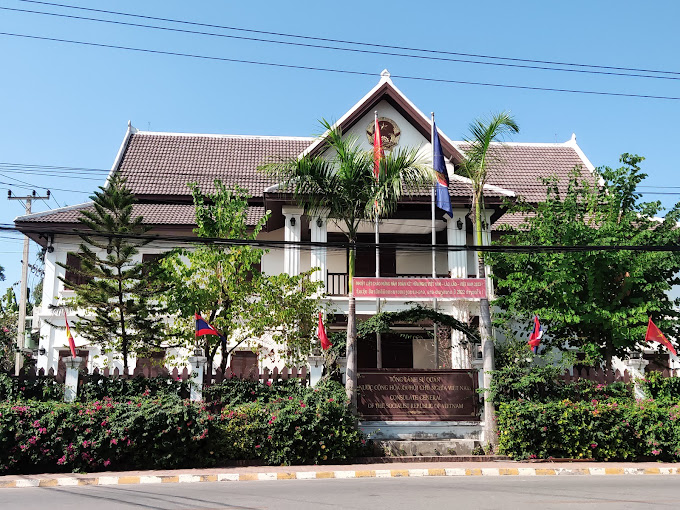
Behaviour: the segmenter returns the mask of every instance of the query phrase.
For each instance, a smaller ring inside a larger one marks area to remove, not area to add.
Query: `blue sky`
[[[163,31],[62,18],[0,9],[0,32],[235,59],[363,72],[369,75],[322,72],[127,51],[0,35],[0,163],[1,223],[9,223],[24,210],[18,202],[4,200],[7,187],[18,195],[50,186],[56,201],[34,204],[34,211],[82,202],[103,179],[101,171],[69,178],[24,172],[3,163],[110,169],[129,120],[142,130],[207,133],[309,136],[318,132],[318,118],[337,119],[377,82],[381,70],[388,67],[395,83],[423,112],[436,111],[438,127],[453,139],[461,139],[473,119],[492,112],[512,110],[522,130],[513,140],[527,142],[563,142],[575,131],[579,145],[594,164],[614,166],[623,151],[645,156],[644,170],[649,174],[645,198],[672,205],[680,196],[652,194],[680,192],[676,172],[676,132],[680,101],[535,91],[445,83],[399,78],[405,76],[526,86],[680,97],[680,81],[674,80],[538,70],[357,53]],[[645,8],[633,1],[407,2],[322,2],[131,0],[54,0],[63,4],[256,30],[493,56],[680,72],[675,53],[680,46],[677,25],[680,3],[660,0]],[[285,38],[140,20],[13,0],[0,0],[0,7],[58,13],[290,41]],[[0,232],[0,260],[7,277],[0,290],[20,280],[21,238]]]

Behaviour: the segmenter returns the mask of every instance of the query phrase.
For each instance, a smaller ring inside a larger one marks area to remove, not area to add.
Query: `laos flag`
[[[433,138],[432,142],[433,150],[433,168],[436,174],[435,193],[435,205],[440,209],[444,211],[451,217],[453,217],[452,209],[448,187],[449,180],[442,148],[436,126],[433,121]]]
[[[195,314],[196,326],[196,331],[195,336],[198,337],[206,335],[214,335],[219,337],[223,337],[216,329],[204,320],[200,314]]]

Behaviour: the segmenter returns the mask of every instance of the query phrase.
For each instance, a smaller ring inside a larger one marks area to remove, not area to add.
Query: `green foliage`
[[[128,367],[128,355],[132,353],[143,354],[160,347],[167,336],[163,319],[165,311],[159,304],[157,297],[161,289],[152,267],[134,261],[140,247],[150,243],[149,239],[135,239],[128,237],[145,234],[151,227],[144,226],[142,216],[133,217],[134,197],[121,178],[116,177],[92,196],[94,210],[82,210],[79,220],[85,232],[78,235],[82,239],[77,256],[81,267],[70,267],[61,263],[67,270],[80,276],[82,283],[70,281],[60,277],[67,287],[76,291],[75,299],[68,303],[69,307],[86,310],[72,327],[85,339],[102,347],[105,352],[121,353],[125,372]]]
[[[85,403],[2,402],[0,406],[0,471],[7,474],[64,471],[80,471],[175,468],[201,465],[205,454],[211,418],[199,405],[171,397],[158,398],[134,398],[122,403],[108,400]]]
[[[283,393],[276,398],[261,399],[235,408],[227,408],[222,411],[221,419],[217,426],[222,431],[220,456],[229,456],[247,459],[257,459],[269,465],[313,464],[345,461],[367,452],[366,441],[361,432],[356,429],[354,419],[345,401],[346,397],[343,387],[333,381],[321,384],[317,389],[307,389],[301,393],[294,391],[290,394]]]
[[[450,315],[438,312],[428,307],[418,304],[410,308],[396,312],[382,312],[371,316],[357,325],[357,336],[361,338],[373,333],[387,333],[391,331],[392,326],[396,323],[406,323],[414,325],[424,320],[429,320],[445,326],[448,326],[455,330],[463,332],[469,340],[474,343],[479,343],[479,339],[475,332],[470,329],[467,325],[461,322]],[[429,330],[423,329],[423,333],[429,333]]]
[[[641,386],[647,397],[656,400],[660,400],[666,402],[676,402],[680,401],[680,377],[664,377],[662,373],[658,372],[650,372],[645,375],[644,379],[639,380]]]
[[[621,400],[629,400],[633,398],[632,385],[619,382],[608,385],[599,384],[582,378],[577,381],[565,381],[560,378],[575,362],[574,353],[565,353],[556,357],[550,354],[536,355],[528,348],[525,340],[511,340],[497,347],[497,369],[492,372],[492,380],[489,390],[489,394],[495,404],[510,403],[519,400],[535,402],[547,402],[568,399],[572,401],[586,401],[613,398]]]
[[[8,288],[0,302],[0,372],[12,370],[14,366],[16,348],[18,317],[18,306],[16,302],[16,298],[12,288]]]
[[[225,407],[182,400],[171,394],[179,388],[159,379],[154,383],[133,382],[125,391],[143,390],[140,396],[125,398],[122,390],[116,399],[109,398],[81,403],[45,402],[13,400],[0,402],[0,474],[21,473],[141,469],[164,469],[223,465],[234,461],[251,460],[271,465],[337,462],[367,453],[366,440],[358,429],[346,403],[344,389],[339,383],[327,382],[314,389],[305,387],[295,380],[268,385],[233,379],[213,388],[211,396]],[[209,410],[219,407],[215,414]]]
[[[212,335],[202,337],[203,347],[210,368],[218,348],[222,348],[222,364],[226,366],[227,355],[243,342],[268,334],[278,343],[286,346],[285,354],[291,363],[300,362],[311,349],[316,315],[320,307],[318,295],[320,284],[309,282],[309,272],[296,276],[284,274],[269,276],[262,274],[258,269],[264,250],[245,244],[200,243],[193,250],[179,249],[167,256],[162,263],[170,290],[165,295],[170,311],[183,319],[176,324],[185,337],[192,337],[194,313],[199,312],[229,340],[222,344],[219,337]],[[191,186],[196,214],[197,228],[193,230],[199,237],[245,241],[255,240],[266,222],[267,216],[259,220],[252,228],[247,224],[248,198],[246,191],[240,188],[231,190],[219,181],[214,181],[215,192],[205,194],[195,185]]]
[[[64,394],[64,385],[56,382],[54,378],[45,377],[32,380],[21,379],[4,373],[0,373],[0,401],[30,400],[41,401],[56,401],[63,400]]]
[[[89,402],[99,400],[110,399],[118,401],[129,398],[138,397],[171,397],[188,398],[190,393],[190,382],[176,380],[169,376],[143,377],[136,377],[129,379],[108,377],[98,374],[88,376],[87,381],[80,385],[78,391],[78,400],[82,402]]]
[[[679,283],[680,252],[612,250],[572,251],[565,249],[553,252],[493,253],[487,257],[493,267],[499,296],[495,304],[502,310],[495,319],[506,322],[527,319],[538,313],[548,333],[543,344],[561,349],[566,346],[579,348],[609,362],[612,356],[648,347],[643,341],[649,316],[670,339],[680,334],[679,303],[669,298],[669,289]],[[525,214],[524,224],[502,236],[498,243],[502,245],[555,246],[676,246],[678,241],[677,224],[680,217],[680,204],[672,208],[662,220],[657,219],[662,210],[660,202],[640,203],[637,187],[647,175],[640,172],[641,157],[623,153],[621,169],[600,168],[595,176],[604,179],[603,187],[595,186],[576,169],[570,178],[566,193],[562,195],[555,179],[547,181],[547,199],[536,206],[520,203],[510,211]]]
[[[596,460],[643,460],[676,461],[680,459],[680,405],[650,401],[636,402],[632,400],[621,402],[614,400],[598,400],[575,402],[566,399],[561,401],[541,402],[518,401],[501,403],[497,417],[499,433],[499,453],[508,455],[515,459],[538,458],[592,458]]]

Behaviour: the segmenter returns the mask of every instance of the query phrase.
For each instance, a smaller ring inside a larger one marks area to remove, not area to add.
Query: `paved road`
[[[185,484],[161,484],[117,486],[103,486],[0,489],[0,510],[73,510],[77,509],[100,510],[118,509],[179,510],[207,509],[244,510],[266,509],[277,510],[315,510],[332,508],[378,510],[447,509],[536,509],[617,509],[680,508],[680,480],[666,476],[607,476],[531,477],[442,477],[389,479],[295,480]]]

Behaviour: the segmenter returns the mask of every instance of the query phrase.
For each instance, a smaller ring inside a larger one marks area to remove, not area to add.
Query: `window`
[[[71,252],[67,253],[66,265],[67,267],[65,275],[65,280],[75,285],[81,285],[87,282],[87,278],[76,271],[81,269],[81,260],[78,254]],[[65,284],[65,289],[71,290],[69,286]],[[70,267],[73,270],[69,270]]]

